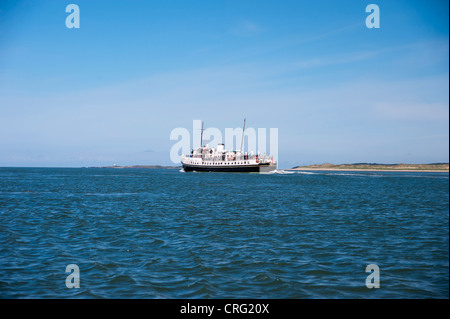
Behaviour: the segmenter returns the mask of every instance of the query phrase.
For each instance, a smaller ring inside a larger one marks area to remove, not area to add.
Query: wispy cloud
[[[294,68],[308,68],[321,67],[335,65],[351,63],[362,61],[372,58],[378,55],[379,53],[375,51],[367,51],[365,52],[357,52],[349,54],[336,56],[331,56],[324,58],[316,58],[301,60],[293,63]]]
[[[448,121],[449,115],[449,108],[448,104],[440,103],[423,103],[417,102],[413,103],[386,102],[382,103],[376,103],[374,106],[374,112],[384,119],[399,120],[407,120],[434,121],[438,120],[443,121]]]
[[[234,25],[234,26],[230,28],[230,32],[235,35],[241,37],[248,37],[253,36],[260,33],[263,29],[258,25],[250,21],[246,20],[242,20],[238,22]]]
[[[330,54],[324,57],[316,57],[297,61],[293,63],[293,67],[298,68],[311,68],[353,63],[379,57],[383,57],[387,60],[395,60],[396,66],[400,65],[410,67],[428,67],[443,62],[446,57],[448,60],[448,41],[444,40],[439,41],[417,42],[401,45],[386,47],[380,49],[365,51],[349,52],[345,54],[335,55]]]

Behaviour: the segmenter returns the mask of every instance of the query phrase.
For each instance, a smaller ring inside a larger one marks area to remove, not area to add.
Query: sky
[[[193,137],[193,120],[203,120],[206,128],[224,129],[242,127],[244,117],[248,128],[278,128],[278,150],[279,168],[326,163],[432,163],[449,162],[449,1],[363,1],[359,0],[275,1],[270,0],[212,1],[189,0],[179,1],[121,1],[81,0],[5,1],[0,2],[0,167],[72,167],[122,165],[173,165],[169,154],[177,141],[169,138],[175,128],[186,128]],[[79,6],[80,28],[68,28],[66,6],[72,3]],[[380,28],[368,28],[366,6],[373,3],[379,6]]]

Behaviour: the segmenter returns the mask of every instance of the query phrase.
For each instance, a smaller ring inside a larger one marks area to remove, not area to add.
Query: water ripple
[[[89,169],[34,169],[0,168],[0,297],[7,298],[448,298],[448,260],[449,216],[448,173],[356,173],[278,172],[271,174],[242,174],[184,173],[177,170]],[[365,267],[373,263],[379,265],[381,273],[381,289],[368,289],[365,285],[366,276]],[[80,269],[80,289],[68,289],[65,284],[67,264],[77,264]]]

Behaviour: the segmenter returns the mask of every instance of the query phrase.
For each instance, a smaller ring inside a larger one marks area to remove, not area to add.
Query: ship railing
[[[202,161],[209,162],[217,162],[226,161],[224,162],[239,161],[257,160],[260,162],[271,162],[273,158],[267,155],[263,154],[264,155],[252,155],[230,156],[225,156],[224,158],[221,156],[209,156],[205,155],[201,156]],[[193,156],[196,157],[200,158],[200,156]]]
[[[186,154],[185,157],[190,158],[200,158],[204,161],[241,161],[258,159],[258,161],[263,162],[269,162],[273,161],[273,157],[270,156],[266,154],[252,155],[243,154],[241,155],[231,156],[227,155],[223,160],[223,155],[215,156],[211,156],[208,154]]]

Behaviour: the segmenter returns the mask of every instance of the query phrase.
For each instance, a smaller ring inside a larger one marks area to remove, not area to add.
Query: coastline
[[[368,172],[419,172],[442,173],[449,173],[449,163],[435,163],[423,164],[401,163],[391,164],[369,163],[338,164],[324,163],[326,164],[314,164],[294,167],[288,170],[297,171],[335,171]]]
[[[418,164],[423,167],[412,167],[408,168],[402,165],[398,165],[398,168],[393,168],[397,165],[390,165],[386,168],[380,167],[380,164],[376,164],[372,167],[365,165],[360,168],[356,165],[348,164],[336,165],[328,164],[322,165],[303,166],[299,166],[292,168],[283,168],[284,171],[319,171],[352,172],[418,172],[423,173],[427,172],[432,173],[449,173],[448,166],[441,169],[435,167],[437,165],[429,164]],[[183,166],[173,166],[151,165],[130,165],[122,166],[115,165],[111,166],[86,167],[89,168],[97,168],[134,169],[153,169],[157,168],[162,169],[179,169]],[[433,166],[429,168],[425,168],[422,166]]]
[[[179,169],[183,167],[181,166],[172,166],[152,165],[130,165],[124,166],[114,165],[112,166],[107,166],[89,167],[86,168],[105,168],[124,169],[169,169]]]
[[[283,170],[290,171],[347,171],[356,172],[360,171],[371,172],[421,172],[442,173],[449,173],[449,170],[435,170],[429,169],[431,170],[421,169],[377,169],[373,168],[369,169],[347,168],[310,168],[307,167],[303,168],[299,168],[285,169]]]

